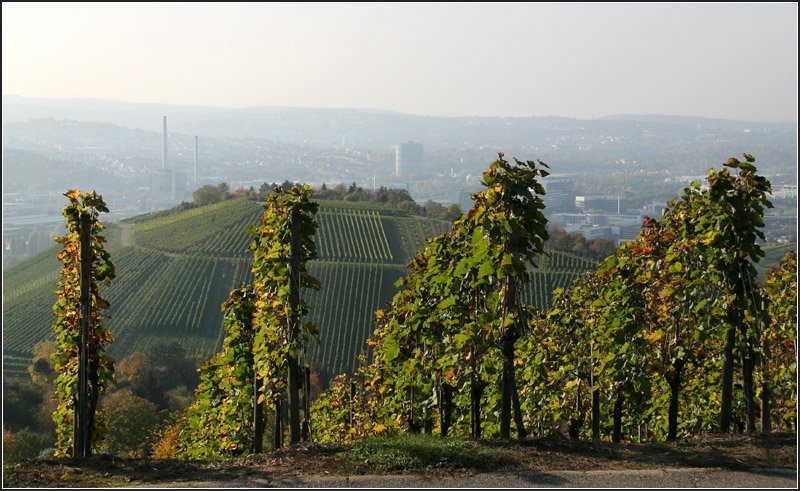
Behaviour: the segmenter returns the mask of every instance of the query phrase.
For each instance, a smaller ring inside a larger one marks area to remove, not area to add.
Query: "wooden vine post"
[[[56,457],[86,458],[103,439],[103,426],[98,424],[96,415],[100,398],[109,384],[114,382],[114,360],[105,354],[105,344],[112,342],[114,337],[103,321],[105,317],[101,310],[110,308],[109,302],[100,297],[98,283],[109,284],[115,276],[115,268],[104,248],[105,238],[99,233],[105,228],[97,218],[100,212],[109,212],[102,197],[94,192],[84,193],[77,189],[71,189],[63,195],[71,202],[61,210],[66,219],[67,233],[54,239],[64,247],[57,257],[62,264],[53,310],[55,318],[52,326],[56,339],[56,349],[52,356],[57,374],[55,388],[58,405],[53,414],[56,436]]]
[[[261,379],[259,378],[256,364],[254,362],[253,367],[253,428],[254,432],[253,447],[253,453],[261,453],[263,449],[264,420],[263,409],[263,404],[259,403],[259,399],[262,385]]]
[[[300,235],[300,225],[299,212],[295,207],[290,213],[290,246],[288,270],[289,288],[289,312],[290,310],[288,336],[290,345],[287,359],[288,363],[288,393],[289,415],[290,444],[297,444],[301,438],[300,405],[299,401],[300,393],[300,369],[297,355],[293,347],[296,343],[300,327],[300,318],[298,314],[300,303],[300,253],[299,249]]]
[[[288,418],[289,444],[299,443],[308,432],[303,430],[303,419],[309,420],[308,412],[301,418],[303,368],[300,362],[303,358],[304,344],[308,336],[316,336],[317,328],[311,323],[302,321],[309,308],[301,297],[301,288],[319,289],[322,285],[307,271],[307,262],[316,258],[316,246],[313,239],[317,226],[314,216],[319,205],[311,200],[311,188],[307,186],[294,186],[290,189],[276,188],[268,198],[261,225],[251,231],[255,237],[249,248],[254,254],[253,272],[256,297],[255,325],[258,332],[253,353],[257,372],[255,377],[263,382],[254,392],[257,401],[265,401],[275,408],[275,424],[274,444],[277,449],[283,444],[282,407],[285,402]]]
[[[91,312],[91,268],[92,264],[91,251],[91,217],[86,213],[81,213],[80,218],[80,299],[81,313],[80,324],[81,330],[79,352],[78,396],[75,419],[75,430],[73,456],[84,458],[90,454],[88,415],[88,353],[87,346],[89,338],[89,331]]]

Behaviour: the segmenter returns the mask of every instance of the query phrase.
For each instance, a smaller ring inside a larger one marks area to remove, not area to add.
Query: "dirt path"
[[[131,224],[121,224],[121,242],[123,247],[128,247],[130,244],[129,240],[130,234],[131,229],[133,225]]]
[[[735,471],[716,468],[709,469],[693,468],[671,469],[568,471],[535,472],[529,471],[441,475],[400,474],[388,475],[277,477],[255,473],[247,477],[233,480],[164,482],[134,487],[185,488],[217,488],[312,487],[336,488],[341,487],[364,488],[678,488],[797,488],[797,474],[795,470],[779,469],[754,469],[746,471]]]
[[[277,451],[216,461],[187,461],[171,459],[128,458],[99,455],[86,460],[60,459],[29,459],[3,466],[3,487],[78,487],[105,488],[120,487],[179,488],[329,487],[406,488],[487,488],[510,487],[591,488],[600,487],[623,488],[797,488],[797,433],[776,433],[764,435],[706,435],[675,443],[619,443],[536,438],[520,443],[486,440],[472,445],[472,452],[481,452],[482,458],[476,461],[463,454],[449,454],[440,458],[428,457],[430,467],[395,467],[406,470],[392,472],[359,458],[346,457],[349,446],[303,443]],[[401,456],[407,448],[399,445],[395,450]]]

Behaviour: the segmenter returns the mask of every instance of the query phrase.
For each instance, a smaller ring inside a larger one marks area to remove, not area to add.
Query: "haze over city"
[[[3,2],[3,95],[54,98],[98,98],[140,102],[227,107],[276,106],[368,108],[434,116],[558,116],[589,118],[618,114],[667,114],[769,122],[797,120],[797,4],[438,4],[219,4],[151,4],[25,3]]]

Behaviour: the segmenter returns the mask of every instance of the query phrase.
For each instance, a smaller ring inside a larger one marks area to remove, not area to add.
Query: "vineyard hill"
[[[231,289],[252,281],[249,226],[257,224],[264,209],[260,204],[243,198],[183,211],[172,210],[137,216],[107,230],[109,250],[118,275],[110,286],[102,287],[102,295],[111,302],[109,325],[116,336],[108,351],[117,360],[155,345],[178,340],[189,352],[208,358],[220,348],[223,337],[221,306]],[[302,294],[310,305],[309,319],[320,327],[319,341],[309,341],[308,356],[312,369],[329,376],[352,370],[357,364],[357,357],[374,328],[372,313],[385,305],[397,290],[393,283],[407,271],[406,266],[427,239],[451,228],[448,222],[391,211],[378,204],[359,202],[322,201],[316,218],[320,226],[316,236],[318,259],[309,264],[310,271],[324,286],[319,292],[307,291]],[[51,328],[59,266],[56,256],[59,249],[55,246],[4,270],[3,296],[3,353],[5,373],[20,372],[30,363],[33,344],[45,339],[53,339]],[[541,308],[548,308],[554,287],[567,287],[572,279],[594,266],[593,261],[570,253],[551,251],[541,262],[524,294],[525,300]]]

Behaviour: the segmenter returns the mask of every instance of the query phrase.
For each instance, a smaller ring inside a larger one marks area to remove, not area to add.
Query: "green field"
[[[160,343],[179,341],[187,351],[208,358],[220,348],[223,335],[221,306],[231,289],[252,280],[248,226],[257,224],[263,211],[261,204],[239,199],[186,211],[162,212],[125,221],[132,227],[128,247],[120,244],[120,227],[108,229],[109,247],[118,277],[100,293],[111,302],[109,325],[116,337],[108,352],[117,359]],[[308,356],[312,369],[331,375],[354,369],[358,353],[367,346],[363,343],[375,328],[372,313],[385,305],[398,289],[392,283],[406,272],[405,266],[428,238],[450,229],[450,223],[382,209],[379,205],[323,201],[317,216],[319,228],[316,238],[319,258],[308,266],[324,287],[318,292],[308,291],[303,294],[310,305],[310,320],[320,327],[319,340],[309,341]],[[51,329],[55,284],[58,279],[57,245],[4,270],[3,347],[5,373],[23,371],[35,342],[53,337]],[[548,308],[554,288],[569,286],[571,280],[594,265],[590,259],[554,250],[542,260],[524,294],[524,299],[542,309]]]

